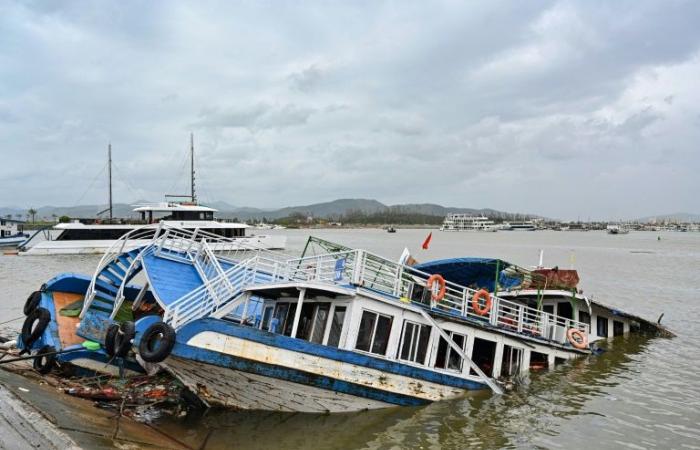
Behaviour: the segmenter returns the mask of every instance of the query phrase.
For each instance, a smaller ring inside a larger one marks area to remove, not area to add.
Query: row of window
[[[336,306],[332,308],[329,302],[321,303],[304,303],[302,307],[296,337],[322,345],[329,319],[331,319],[327,345],[335,347],[339,346],[341,332],[345,318],[346,306]],[[261,328],[265,330],[276,333],[291,336],[297,307],[297,303],[281,302],[273,306],[268,306],[264,309]]]
[[[607,317],[598,316],[596,326],[596,335],[599,337],[608,337],[608,325],[609,321]],[[624,326],[623,322],[613,320],[613,336],[619,336],[624,334]],[[588,312],[580,311],[579,314],[579,322],[587,324],[591,327],[591,317]]]

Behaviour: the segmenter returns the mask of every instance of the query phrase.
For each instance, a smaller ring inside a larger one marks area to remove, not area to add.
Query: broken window
[[[492,376],[496,349],[496,342],[489,341],[484,339],[476,338],[475,337],[472,354],[472,361],[488,376]],[[472,368],[469,373],[476,375]]]
[[[453,370],[461,372],[463,364],[463,360],[457,351],[452,348],[444,338],[440,337],[440,338],[436,355],[435,366],[437,368]],[[461,348],[464,352],[466,343],[466,336],[455,332],[447,331],[447,333],[459,348]]]
[[[513,376],[519,373],[522,362],[522,358],[523,350],[519,348],[512,347],[508,345],[504,345],[501,368],[501,376]]]

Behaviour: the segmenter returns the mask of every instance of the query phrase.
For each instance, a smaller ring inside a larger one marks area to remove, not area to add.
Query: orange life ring
[[[428,278],[426,286],[432,293],[430,298],[434,301],[438,301],[445,297],[446,289],[446,284],[445,280],[441,275],[437,274],[433,274]],[[432,286],[437,281],[441,287],[437,293],[432,292]]]
[[[473,294],[472,301],[472,307],[475,312],[480,316],[484,316],[490,312],[492,305],[492,299],[488,291],[484,289],[480,289]],[[479,300],[484,297],[485,303],[483,309],[479,301]]]
[[[567,338],[570,343],[574,347],[578,349],[588,349],[588,341],[587,337],[584,332],[578,329],[574,328],[570,328],[567,332]]]

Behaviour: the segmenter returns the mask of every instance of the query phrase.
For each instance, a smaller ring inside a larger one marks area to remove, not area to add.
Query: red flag
[[[431,231],[423,243],[422,246],[423,249],[427,250],[431,241],[432,237],[432,233]]]

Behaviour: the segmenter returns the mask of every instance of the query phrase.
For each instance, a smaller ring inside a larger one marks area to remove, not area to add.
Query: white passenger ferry
[[[222,222],[214,219],[216,209],[189,202],[171,202],[138,205],[133,211],[140,214],[141,220],[137,224],[105,223],[93,222],[88,224],[77,221],[55,225],[50,232],[44,234],[48,239],[40,241],[32,239],[20,247],[20,255],[90,254],[104,253],[120,238],[130,232],[144,226],[155,231],[161,221],[168,226],[194,231],[199,230],[224,238],[230,238],[244,246],[265,249],[283,249],[286,244],[286,237],[282,235],[266,235],[246,234],[250,226],[243,223]],[[139,239],[129,240],[128,250],[144,245],[154,236],[147,233]]]
[[[537,224],[533,221],[521,221],[519,222],[507,222],[502,225],[501,229],[508,231],[533,231],[537,230]]]
[[[495,232],[498,228],[496,224],[491,220],[484,216],[473,216],[466,214],[449,213],[446,217],[440,229],[442,231],[480,231]]]

